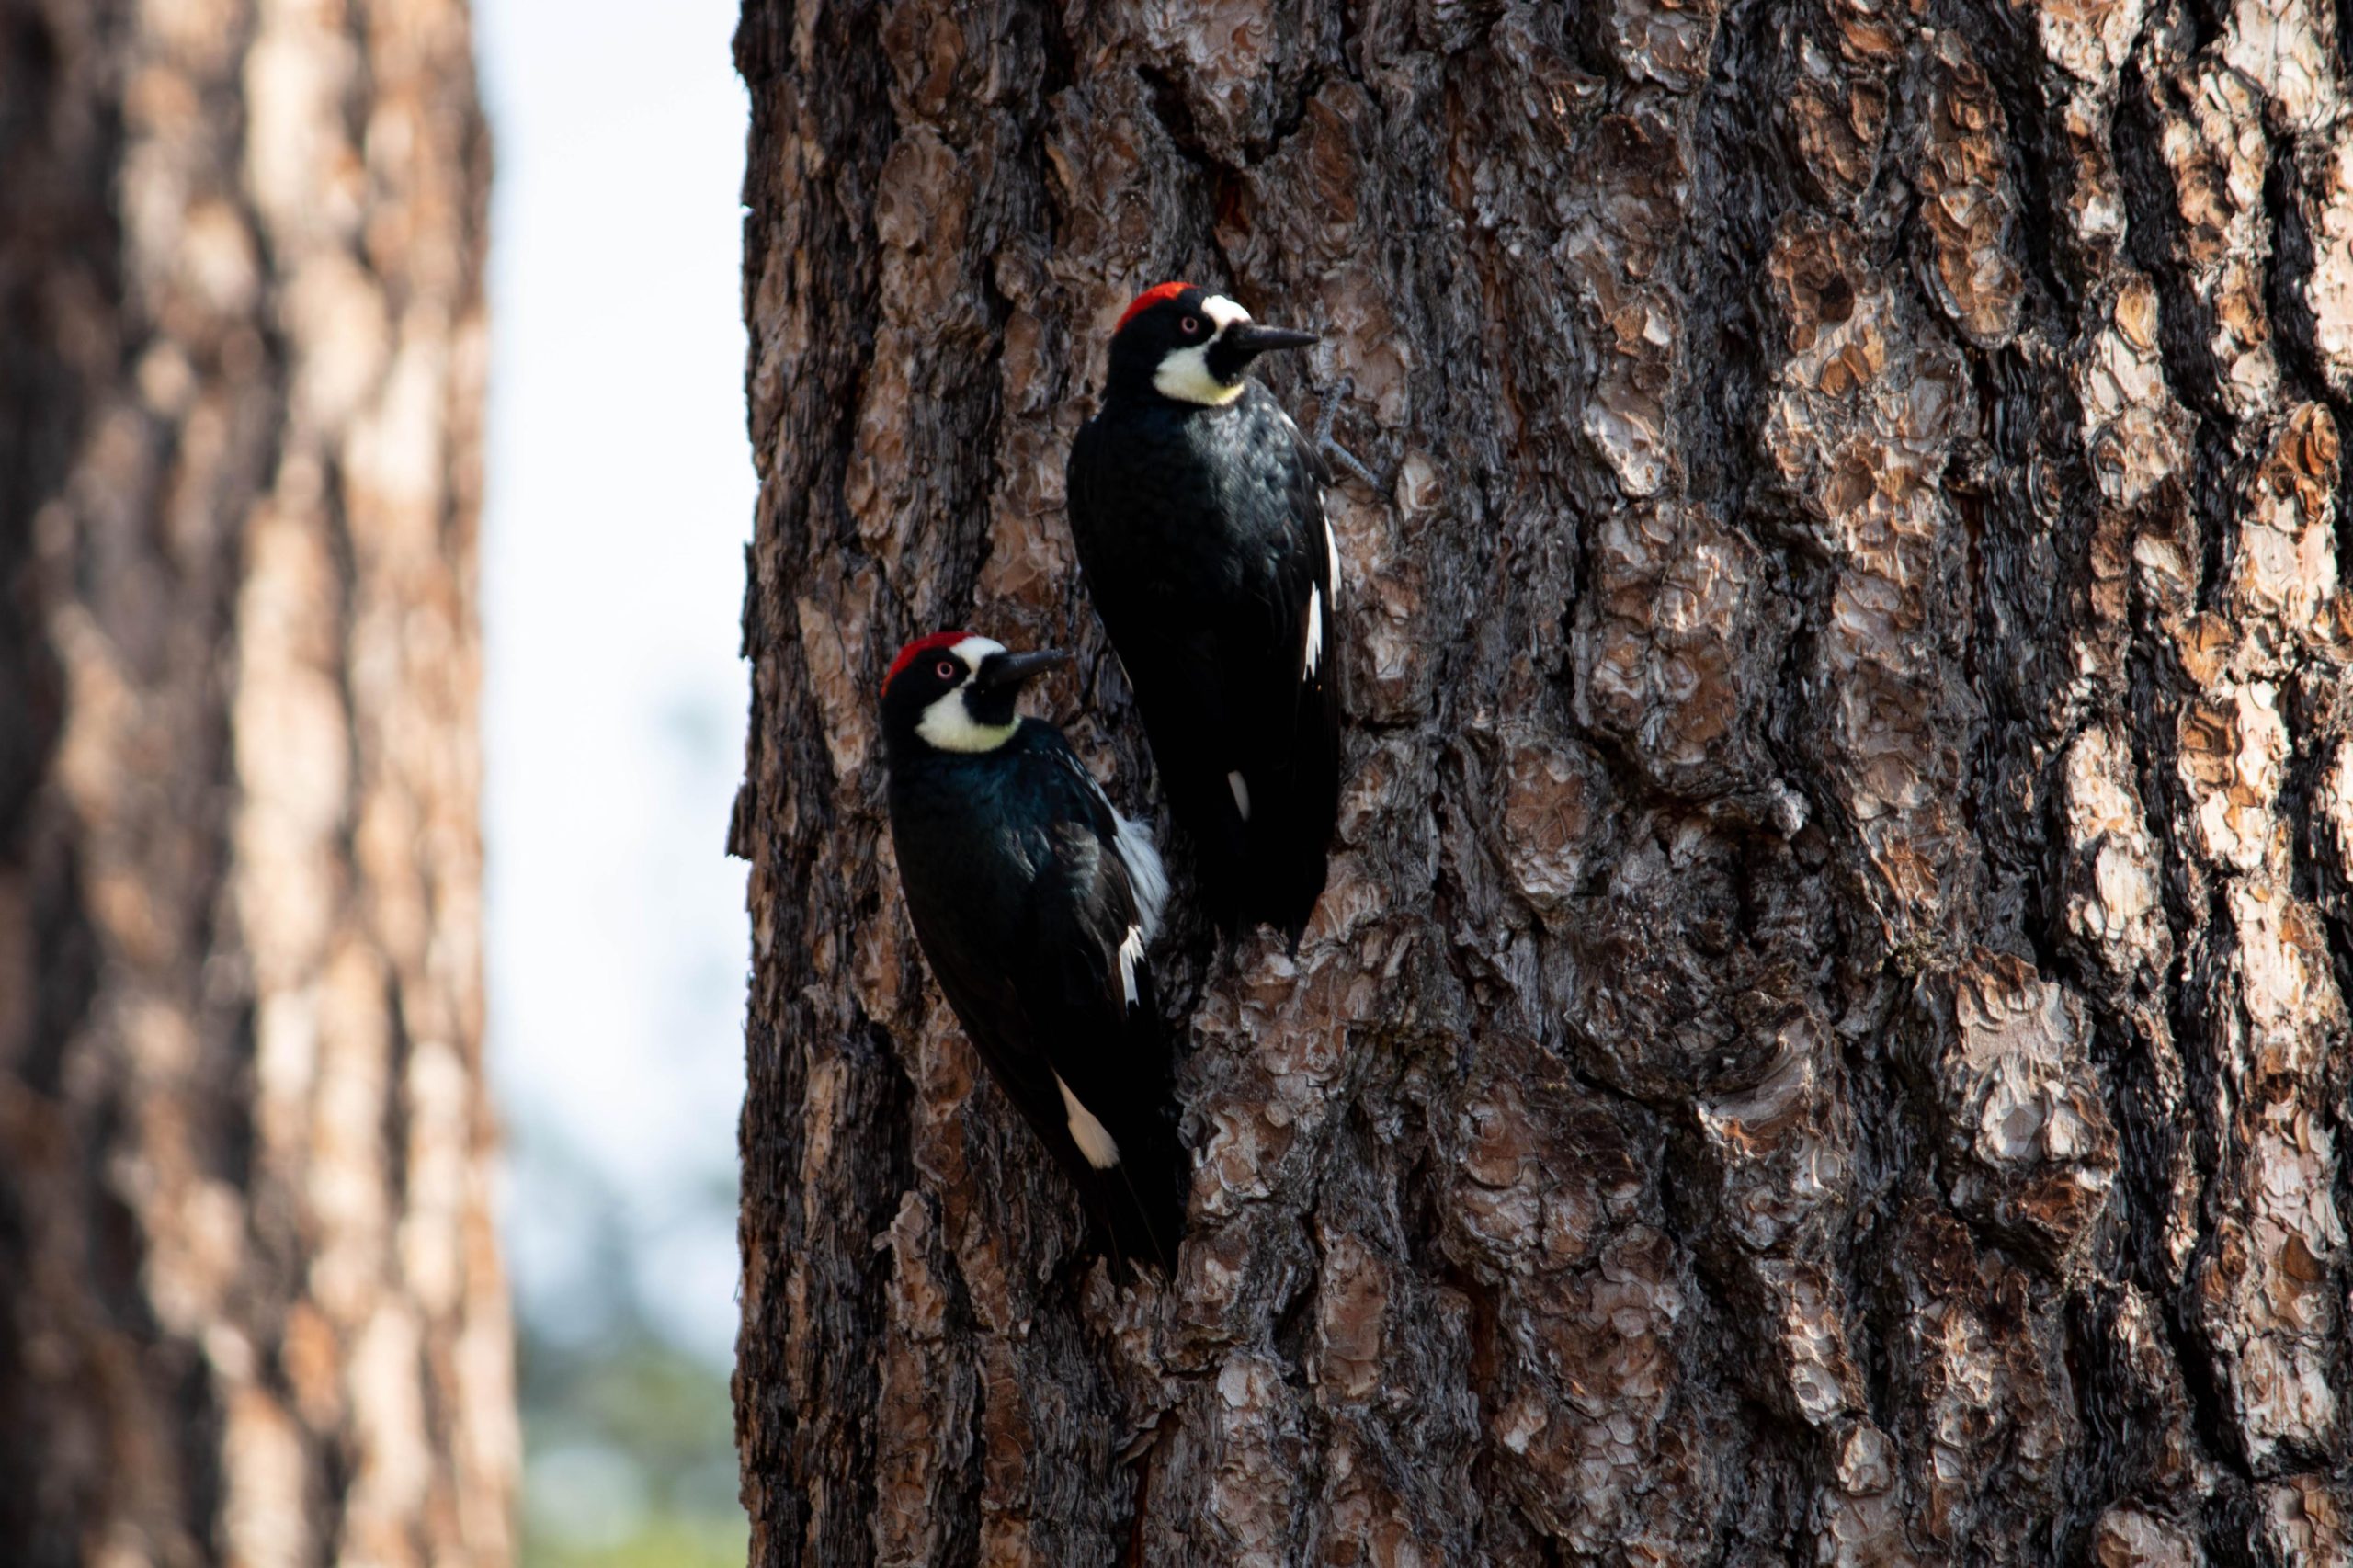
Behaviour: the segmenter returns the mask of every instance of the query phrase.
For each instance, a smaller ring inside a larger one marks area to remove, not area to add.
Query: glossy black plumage
[[[939,674],[956,656],[935,647],[893,672],[882,704],[891,823],[904,898],[931,971],[987,1067],[1077,1187],[1115,1259],[1132,1259],[1165,1272],[1173,1265],[1181,1230],[1186,1165],[1173,1128],[1169,1051],[1144,955],[1166,886],[1143,829],[1122,821],[1055,726],[1003,713],[1015,727],[1000,744],[974,751],[943,750],[920,732],[924,713],[962,682]],[[1117,1143],[1117,1163],[1101,1169],[1082,1150],[1059,1080]]]
[[[1339,786],[1336,551],[1323,514],[1323,460],[1268,392],[1211,346],[1206,369],[1239,384],[1239,395],[1222,406],[1164,395],[1153,380],[1159,357],[1184,351],[1183,323],[1202,320],[1199,290],[1132,312],[1116,338],[1102,410],[1082,429],[1069,458],[1069,513],[1088,590],[1127,675],[1173,814],[1195,845],[1205,902],[1228,930],[1263,921],[1297,941],[1324,890]],[[1246,329],[1288,347],[1304,336]]]

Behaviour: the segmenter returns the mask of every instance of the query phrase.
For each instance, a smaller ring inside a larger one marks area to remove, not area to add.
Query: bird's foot
[[[1315,437],[1317,449],[1375,491],[1382,491],[1388,488],[1381,477],[1334,438],[1333,430],[1341,403],[1353,392],[1353,377],[1343,376],[1334,388],[1324,394]]]

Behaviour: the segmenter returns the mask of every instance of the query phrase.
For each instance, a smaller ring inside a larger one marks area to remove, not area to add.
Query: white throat
[[[1023,721],[1017,715],[1010,722],[1001,725],[985,724],[974,719],[964,700],[964,689],[961,687],[936,700],[926,709],[917,726],[917,733],[934,747],[951,752],[980,753],[995,750],[1011,739]]]
[[[928,704],[917,724],[917,733],[934,747],[950,752],[983,753],[999,748],[1015,735],[1023,720],[1017,715],[1005,724],[985,724],[975,718],[965,701],[969,679]],[[1002,644],[984,637],[973,636],[961,640],[949,652],[975,673],[983,659],[1005,651]]]
[[[1247,311],[1223,295],[1205,298],[1200,312],[1216,327],[1208,342],[1165,356],[1154,374],[1154,390],[1169,399],[1208,406],[1228,405],[1242,395],[1245,383],[1238,378],[1231,386],[1218,380],[1210,370],[1207,361],[1209,350],[1230,326],[1251,320]]]

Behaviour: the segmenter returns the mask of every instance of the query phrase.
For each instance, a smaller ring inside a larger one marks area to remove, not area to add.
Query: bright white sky
[[[595,1324],[597,1290],[618,1260],[665,1327],[722,1361],[733,1345],[736,1248],[730,1204],[742,1076],[740,1013],[746,960],[743,866],[722,852],[743,750],[747,677],[737,655],[743,561],[755,497],[742,397],[739,199],[747,108],[731,58],[735,0],[476,0],[478,46],[497,148],[490,269],[494,338],[483,552],[490,1064],[513,1154],[506,1231],[517,1286],[542,1323]],[[620,1194],[625,1260],[589,1256],[585,1231],[595,1187],[566,1174],[578,1159]]]

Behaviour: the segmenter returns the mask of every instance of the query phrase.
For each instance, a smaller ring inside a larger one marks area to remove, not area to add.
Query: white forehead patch
[[[1202,312],[1221,332],[1230,325],[1252,320],[1246,310],[1227,297],[1218,295],[1206,297],[1202,304]]]
[[[977,670],[978,665],[988,657],[1006,651],[1001,643],[983,636],[972,635],[965,638],[951,646],[949,652],[964,663],[969,669]]]

